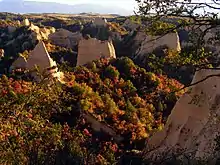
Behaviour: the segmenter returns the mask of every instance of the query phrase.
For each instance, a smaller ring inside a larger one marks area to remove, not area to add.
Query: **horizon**
[[[46,2],[53,2],[58,3],[71,5],[86,4],[92,4],[101,5],[103,6],[114,7],[116,3],[118,7],[131,11],[133,11],[137,6],[137,2],[134,0],[103,0],[105,1],[101,0],[61,0],[63,1],[57,0],[10,0],[13,1],[29,1]],[[9,0],[0,0],[0,2],[5,1],[11,1]]]
[[[28,2],[44,2],[55,3],[71,5],[99,5],[100,9],[103,5],[103,7],[107,7],[111,9],[118,8],[119,11],[121,7],[121,9],[126,13],[128,13],[124,15],[132,15],[134,14],[134,11],[138,11],[138,3],[134,0],[97,0],[60,0],[0,0],[0,2],[23,2],[21,1]],[[211,12],[218,13],[219,10],[209,9],[207,6],[206,11],[207,12]],[[198,9],[197,12],[199,14],[204,12],[204,10],[202,9]],[[210,3],[210,0],[207,0],[207,3]],[[121,14],[117,13],[120,15],[122,15]],[[197,0],[195,0],[196,3]],[[218,15],[219,17],[220,15],[220,14]],[[201,0],[203,1],[205,0]],[[122,14],[123,15],[125,14]]]

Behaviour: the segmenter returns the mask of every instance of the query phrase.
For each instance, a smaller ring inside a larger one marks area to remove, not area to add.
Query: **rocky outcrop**
[[[39,42],[33,51],[31,51],[27,60],[27,69],[30,70],[34,69],[36,64],[38,67],[39,65],[39,69],[40,73],[43,73],[45,70],[46,69],[54,67],[56,67],[56,62],[52,60],[47,51],[44,43],[42,42],[43,41]],[[55,73],[57,71],[57,67],[55,71],[54,69]]]
[[[137,52],[138,55],[144,55],[152,52],[157,48],[165,46],[170,49],[180,52],[181,50],[179,39],[179,37],[177,33],[169,33],[163,36],[146,36],[140,34],[140,41],[142,38],[143,42],[141,44],[140,48]],[[144,37],[144,41],[143,39]]]
[[[48,28],[43,27],[45,28],[40,28],[37,26],[36,26],[32,23],[31,23],[28,29],[29,30],[32,32],[30,37],[32,40],[34,42],[42,40],[48,40],[48,38],[50,34],[55,32],[55,28],[52,27]]]
[[[32,23],[31,22],[29,26],[20,26],[16,25],[12,26],[8,26],[8,32],[2,33],[1,36],[0,43],[5,50],[5,55],[14,57],[16,54],[24,52],[26,50],[32,50],[36,45],[39,41],[44,40],[48,40],[48,35],[54,32],[56,30],[52,27],[48,27],[40,28]]]
[[[10,68],[10,70],[19,69],[26,69],[27,65],[27,61],[26,60],[23,56],[19,56],[12,64]]]
[[[80,39],[82,39],[82,34],[78,32],[74,33],[71,32],[67,30],[63,29],[58,29],[60,30],[56,30],[58,31],[49,35],[49,40],[50,40],[52,44],[60,46],[67,48],[71,48],[75,47],[78,44]]]
[[[0,49],[0,59],[4,57],[4,49]]]
[[[107,20],[105,18],[101,17],[97,17],[95,18],[93,24],[94,22],[94,26],[99,27],[106,27],[107,25]]]
[[[27,18],[23,20],[23,25],[26,26],[30,26],[30,23],[28,19]]]
[[[220,84],[218,83],[219,79],[220,72],[219,70],[207,69],[208,70],[203,69],[195,73],[192,83],[193,86],[189,87],[188,91],[179,99],[168,118],[167,122],[164,128],[160,131],[153,135],[148,142],[147,147],[145,153],[146,158],[149,159],[161,160],[171,156],[171,154],[191,156],[192,160],[193,159],[201,158],[199,159],[209,160],[208,164],[213,164],[218,156],[219,152],[215,151],[217,145],[215,140],[218,135],[219,137],[220,129]],[[205,79],[205,81],[201,81]]]
[[[113,41],[107,41],[109,40],[103,41],[98,40],[95,38],[91,38],[89,39],[84,39],[79,42],[78,49],[77,66],[79,65],[83,65],[94,60],[100,59],[101,57],[108,58],[116,58],[115,50],[113,45],[112,42]]]
[[[59,73],[58,70],[56,63],[50,56],[46,49],[45,44],[44,45],[43,41],[40,41],[34,49],[29,55],[27,59],[27,60],[21,56],[12,64],[11,69],[21,68],[24,69],[31,71],[33,73],[31,74],[37,81],[39,78],[39,77],[35,71],[36,67],[38,68],[38,71],[41,75],[46,76],[50,76],[54,78],[63,79],[60,77],[56,77],[59,76],[63,76],[63,74]]]

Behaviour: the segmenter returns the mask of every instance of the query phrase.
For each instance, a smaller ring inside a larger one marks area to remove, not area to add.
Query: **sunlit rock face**
[[[27,59],[24,59],[26,58],[20,56],[12,65],[11,68],[11,70],[20,68],[25,69],[31,71],[35,71],[33,72],[32,72],[32,76],[37,80],[39,80],[39,76],[37,74],[35,70],[37,66],[38,67],[38,71],[40,75],[56,78],[59,80],[62,80],[64,75],[62,73],[58,72],[58,69],[56,63],[50,56],[47,50],[46,49],[45,45],[42,40],[36,46],[33,51],[32,50]]]
[[[18,24],[17,24],[13,26],[8,26],[8,33],[4,33],[0,36],[6,38],[3,40],[0,39],[0,43],[4,46],[2,47],[6,47],[5,50],[6,55],[14,56],[12,55],[14,54],[23,52],[26,50],[32,50],[36,45],[39,41],[44,40],[48,40],[49,33],[50,34],[52,33],[56,30],[52,27],[48,27],[40,28],[32,23],[31,24],[28,20],[28,26],[22,25],[23,26],[18,26]]]
[[[142,40],[140,48],[137,52],[138,55],[145,55],[152,52],[157,48],[164,46],[168,47],[170,49],[175,51],[180,52],[181,50],[179,39],[179,37],[177,33],[169,33],[163,36],[148,36],[143,34],[139,34],[139,37],[136,37],[136,40]]]
[[[26,26],[30,26],[30,23],[28,19],[24,19],[23,21],[23,25]]]
[[[220,91],[219,76],[210,76],[213,75],[220,75],[220,70],[204,69],[195,73],[192,83],[190,83],[194,86],[189,87],[188,91],[178,100],[170,115],[164,128],[160,131],[154,134],[149,140],[145,151],[145,155],[147,159],[161,160],[168,156],[172,154],[191,156],[192,159],[201,159],[208,160],[209,164],[213,164],[218,156],[218,152],[215,151],[216,147],[216,138],[220,132]],[[200,80],[207,79],[204,81]]]
[[[50,34],[55,32],[55,28],[51,27],[47,28],[43,27],[45,28],[40,28],[32,23],[30,23],[30,25],[28,29],[32,32],[30,38],[31,38],[33,43],[34,43],[41,40],[48,40],[48,38]]]
[[[67,30],[63,29],[60,29],[56,31],[56,32],[49,35],[49,40],[55,45],[56,45],[68,48],[74,48],[79,42],[79,40],[83,39],[82,38],[82,34],[78,32],[74,33],[71,32]]]
[[[95,38],[91,38],[89,39],[83,39],[79,42],[78,49],[77,66],[79,65],[83,65],[94,60],[97,60],[103,57],[106,58],[116,58],[115,50],[111,40],[102,41],[98,40]]]
[[[42,72],[45,71],[45,69],[55,66],[56,66],[56,62],[52,60],[52,59],[49,55],[49,54],[46,49],[45,44],[43,42],[39,42],[37,46],[35,48],[30,54],[27,60],[27,69],[30,70],[34,69],[36,64],[38,67],[39,65],[39,69],[40,73],[44,73]]]
[[[0,49],[0,59],[4,57],[4,49]]]

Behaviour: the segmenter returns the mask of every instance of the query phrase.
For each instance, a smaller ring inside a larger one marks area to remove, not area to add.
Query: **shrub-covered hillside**
[[[84,67],[76,67],[73,72],[66,72],[66,78],[67,84],[63,85],[56,83],[49,85],[43,81],[38,84],[17,79],[8,78],[3,75],[0,81],[0,150],[0,164],[83,164],[135,164],[135,161],[131,162],[127,159],[132,159],[131,155],[127,158],[125,152],[135,149],[140,151],[144,146],[148,137],[155,131],[162,128],[165,121],[181,92],[171,92],[179,89],[183,86],[174,79],[169,79],[163,75],[157,75],[137,66],[128,58],[119,58],[110,60],[102,59],[90,63]]]

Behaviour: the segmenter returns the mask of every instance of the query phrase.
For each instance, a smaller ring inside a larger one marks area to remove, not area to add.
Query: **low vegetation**
[[[3,75],[0,81],[0,91],[1,95],[0,100],[0,119],[1,123],[0,130],[0,150],[3,151],[0,156],[1,164],[7,163],[10,164],[27,164],[28,162],[32,164],[52,164],[60,162],[79,164],[116,164],[122,161],[122,155],[131,150],[141,150],[144,146],[147,137],[155,131],[162,128],[165,121],[176,101],[182,93],[170,93],[174,90],[180,89],[183,86],[174,79],[169,79],[165,76],[155,74],[137,66],[128,58],[122,58],[109,60],[103,59],[93,62],[84,67],[76,67],[73,72],[66,73],[68,84],[64,85],[55,83],[48,86],[43,81],[38,84],[17,79],[8,78]],[[87,122],[83,114],[89,114],[102,124],[108,126],[117,133],[121,138],[120,144],[111,136],[105,133],[94,130],[92,126]]]

